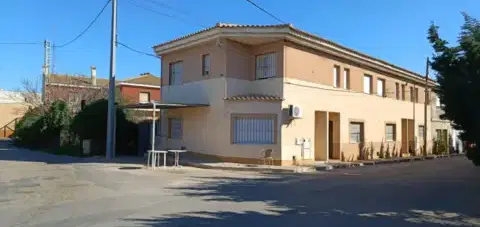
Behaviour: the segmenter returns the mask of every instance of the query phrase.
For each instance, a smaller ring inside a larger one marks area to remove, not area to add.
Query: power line
[[[177,9],[178,8],[172,7],[172,6],[162,2],[159,2],[155,0],[145,0],[143,1],[147,1],[159,6],[165,8],[172,10],[174,12],[181,13],[179,14],[189,15],[189,13],[185,11]]]
[[[156,59],[160,58],[160,57],[153,54],[148,53],[141,51],[135,49],[127,45],[117,41],[117,44],[126,48],[131,51],[141,54],[146,55],[148,56],[158,58]]]
[[[255,3],[251,0],[246,0],[246,1],[254,6],[268,15],[281,23],[286,24],[286,22],[285,22],[274,15],[261,7]]]
[[[62,45],[58,45],[55,47],[61,48],[66,46],[74,42],[87,32],[90,28],[96,21],[104,11],[110,2],[112,0],[107,0],[107,1],[101,10],[96,16],[92,22],[79,34],[74,38],[68,42]]]
[[[0,42],[0,45],[43,45],[43,42]]]
[[[177,16],[172,15],[161,12],[155,10],[139,4],[134,2],[130,0],[126,0],[126,2],[138,8],[154,13],[158,14],[162,16],[178,20],[188,24],[192,24],[203,28],[207,28],[209,27],[195,22],[191,22]]]

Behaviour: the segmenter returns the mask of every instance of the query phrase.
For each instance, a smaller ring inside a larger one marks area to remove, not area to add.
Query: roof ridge
[[[122,81],[126,81],[135,79],[148,76],[152,76],[156,77],[154,75],[148,72],[144,73],[143,73],[138,76],[127,78]]]

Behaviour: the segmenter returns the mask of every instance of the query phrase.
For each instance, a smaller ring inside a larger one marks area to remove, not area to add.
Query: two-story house
[[[392,155],[402,153],[407,154],[409,150],[418,154],[423,135],[424,120],[425,78],[418,74],[295,28],[290,24],[264,26],[224,24],[219,23],[215,26],[153,47],[156,54],[162,58],[161,102],[183,104],[183,108],[170,109],[162,111],[162,135],[161,146],[168,148],[185,147],[191,151],[229,161],[247,163],[259,163],[261,149],[273,148],[275,164],[290,165],[297,161],[357,160],[366,148],[376,157],[379,150],[388,151]],[[196,104],[209,105],[204,108]]]

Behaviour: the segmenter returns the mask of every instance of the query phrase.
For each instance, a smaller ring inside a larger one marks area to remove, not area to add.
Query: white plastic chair
[[[263,164],[266,165],[271,164],[269,165],[274,165],[273,156],[272,157],[273,149],[263,149],[260,153],[261,157],[263,160]]]

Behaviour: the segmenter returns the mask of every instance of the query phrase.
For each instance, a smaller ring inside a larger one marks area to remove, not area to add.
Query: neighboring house
[[[140,75],[140,76],[123,80],[118,82],[116,86],[120,89],[120,92],[125,99],[129,103],[136,103],[140,102],[142,103],[149,102],[153,100],[160,101],[160,78],[156,77],[149,73],[144,73]]]
[[[463,143],[459,137],[460,131],[453,129],[451,122],[448,120],[441,119],[440,116],[444,114],[444,112],[441,108],[443,104],[441,104],[440,100],[435,94],[432,98],[436,105],[431,105],[431,112],[432,110],[431,119],[431,132],[436,141],[446,141],[450,148],[458,152],[463,152]]]
[[[96,67],[92,66],[91,69],[91,73],[90,77],[80,75],[58,74],[48,74],[45,80],[45,92],[44,96],[45,102],[50,103],[56,100],[62,100],[68,103],[74,112],[81,110],[82,102],[86,104],[92,101],[107,97],[109,79],[97,78],[96,73]]]
[[[59,74],[51,74],[47,76],[45,87],[45,98],[46,102],[51,102],[55,100],[63,100],[70,104],[71,108],[75,111],[80,111],[82,103],[87,104],[92,101],[108,97],[108,89],[109,79],[97,78],[96,67],[92,66],[90,76]],[[149,73],[144,73],[137,77],[125,80],[116,80],[116,87],[127,102],[140,102],[160,99],[160,78],[154,76]]]
[[[28,109],[29,105],[25,100],[24,96],[21,92],[7,91],[0,89],[0,138],[6,138],[10,136],[14,132],[16,123],[18,119],[22,117],[27,109]]]
[[[213,27],[155,46],[154,51],[162,58],[161,103],[179,104],[162,112],[160,147],[175,148],[185,147],[190,151],[232,162],[259,163],[261,149],[272,148],[275,164],[290,165],[299,161],[358,160],[362,149],[373,150],[374,157],[382,149],[392,154],[402,152],[406,155],[409,149],[419,155],[423,139],[425,86],[425,78],[421,75],[297,29],[290,25],[246,25],[218,24]],[[426,140],[431,141],[429,132]],[[430,110],[426,111],[430,120]],[[434,81],[429,81],[431,87]]]

